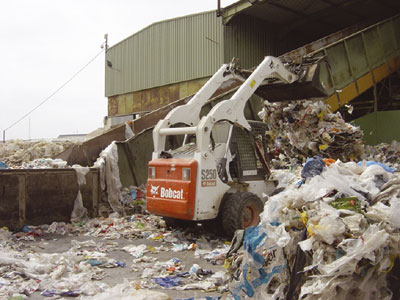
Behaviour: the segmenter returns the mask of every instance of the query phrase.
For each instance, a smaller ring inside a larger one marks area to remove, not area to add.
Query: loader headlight
[[[149,167],[148,170],[148,177],[152,179],[154,179],[156,176],[156,168],[154,167]]]
[[[189,181],[191,177],[191,169],[189,168],[182,168],[182,180],[184,180]]]

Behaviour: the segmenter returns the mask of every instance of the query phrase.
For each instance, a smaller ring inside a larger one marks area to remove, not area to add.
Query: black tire
[[[223,205],[221,213],[222,225],[225,235],[229,238],[233,237],[236,230],[241,229],[245,229],[249,227],[254,226],[258,224],[260,220],[259,214],[263,211],[263,204],[261,200],[254,194],[249,192],[239,192],[235,193],[227,194]]]
[[[220,216],[217,216],[217,218],[209,220],[202,221],[202,226],[206,232],[214,234],[221,237],[224,235],[222,231],[221,232],[222,225]]]
[[[184,229],[190,227],[194,227],[196,224],[196,222],[188,220],[178,219],[170,217],[163,217],[164,220],[167,226],[167,227],[174,228],[182,228]]]

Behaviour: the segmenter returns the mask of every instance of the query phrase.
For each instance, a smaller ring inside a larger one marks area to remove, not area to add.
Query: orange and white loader
[[[244,109],[247,101],[263,81],[273,78],[277,78],[286,83],[291,83],[297,80],[297,75],[288,70],[278,58],[267,56],[245,81],[234,63],[224,64],[192,98],[189,102],[170,111],[164,119],[160,120],[153,131],[154,150],[149,166],[146,196],[147,210],[151,213],[165,217],[168,222],[195,221],[213,222],[215,229],[228,236],[232,236],[236,230],[256,225],[259,221],[259,216],[267,197],[275,188],[275,184],[268,179],[270,172],[266,157],[266,147],[265,132],[268,126],[262,122],[245,120]],[[220,86],[231,78],[241,79],[243,83],[230,99],[220,102],[214,106],[208,114],[200,118],[201,108]],[[177,148],[166,150],[167,140],[172,137],[177,138],[181,143]]]

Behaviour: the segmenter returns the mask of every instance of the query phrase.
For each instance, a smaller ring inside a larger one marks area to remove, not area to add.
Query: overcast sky
[[[100,46],[104,40],[104,34],[108,33],[110,47],[111,46],[154,22],[185,15],[215,9],[217,5],[217,0],[154,0],[150,1],[128,0],[17,0],[7,1],[3,0],[0,13],[0,52],[1,56],[0,87],[0,121],[1,139],[4,130],[48,97],[60,87],[101,50]],[[42,106],[21,122],[6,131],[6,139],[24,139],[55,138],[61,134],[88,133],[103,126],[103,117],[107,115],[107,100],[104,96],[104,52],[82,72]],[[227,6],[237,0],[222,0],[222,6]]]

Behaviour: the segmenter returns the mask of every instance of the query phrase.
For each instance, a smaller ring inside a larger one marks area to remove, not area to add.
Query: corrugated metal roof
[[[216,11],[210,11],[155,23],[138,32],[108,49],[106,54],[105,93],[107,97],[149,88],[212,75],[223,62],[223,28],[221,18],[216,18]]]

